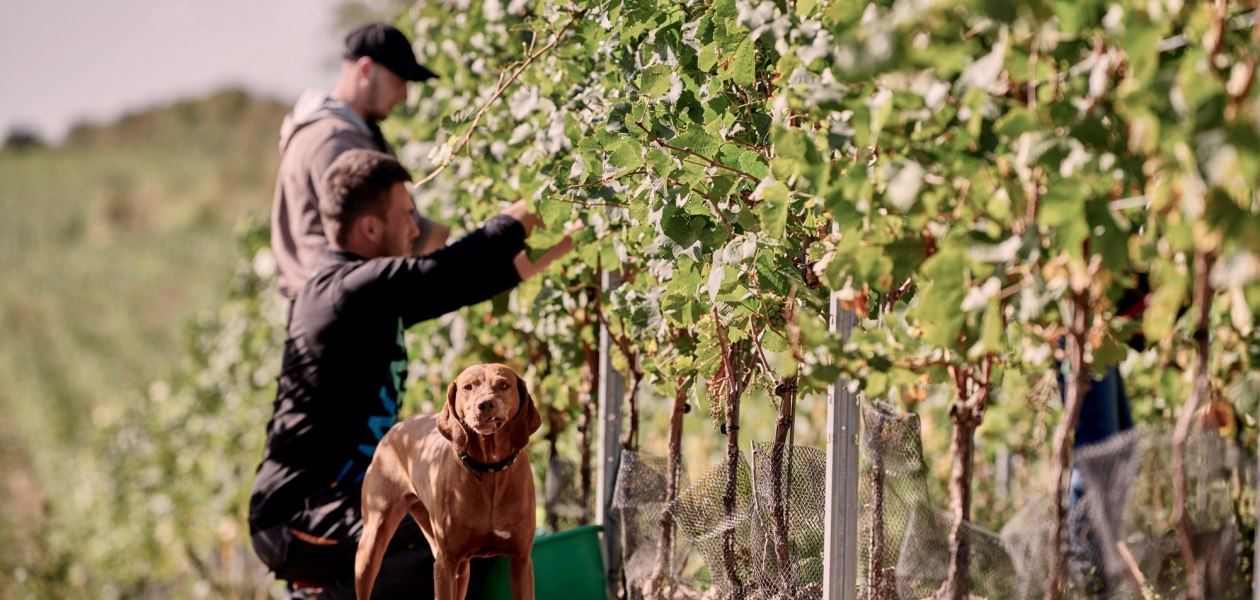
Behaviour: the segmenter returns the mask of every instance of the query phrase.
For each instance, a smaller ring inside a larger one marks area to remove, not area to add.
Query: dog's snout
[[[488,397],[482,399],[477,402],[477,408],[481,411],[488,411],[493,409],[495,404],[496,399],[493,397]]]

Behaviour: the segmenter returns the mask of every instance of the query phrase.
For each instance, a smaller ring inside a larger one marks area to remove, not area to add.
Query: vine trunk
[[[1188,509],[1188,481],[1185,463],[1186,446],[1200,405],[1209,399],[1210,391],[1210,379],[1209,366],[1210,353],[1209,322],[1213,292],[1209,274],[1215,257],[1202,251],[1196,253],[1194,263],[1194,305],[1197,310],[1194,334],[1196,363],[1193,386],[1176,424],[1172,442],[1172,461],[1174,497],[1173,514],[1180,551],[1185,565],[1186,581],[1186,597],[1190,600],[1199,600],[1204,597],[1204,567],[1195,550]]]
[[[1052,463],[1053,498],[1055,514],[1051,549],[1054,557],[1045,596],[1046,600],[1053,600],[1059,597],[1066,580],[1067,558],[1065,547],[1065,529],[1067,517],[1067,508],[1065,504],[1066,478],[1070,470],[1072,437],[1079,418],[1083,398],[1090,385],[1090,380],[1085,359],[1089,326],[1092,316],[1087,290],[1074,290],[1071,294],[1071,319],[1066,345],[1071,372],[1065,381],[1065,413],[1056,428],[1054,440],[1054,459]]]
[[[683,427],[683,416],[686,411],[688,394],[685,379],[680,378],[675,381],[675,398],[670,420],[667,456],[667,470],[666,493],[660,517],[661,534],[659,539],[655,565],[651,579],[652,596],[663,600],[673,596],[674,583],[671,579],[673,574],[674,524],[670,507],[677,498],[681,467],[681,439]]]
[[[793,574],[790,555],[788,521],[791,505],[790,493],[791,487],[791,464],[789,439],[795,415],[795,400],[797,389],[797,377],[782,379],[778,384],[776,390],[780,397],[774,440],[770,457],[770,510],[772,523],[776,564],[781,594],[790,595],[792,591]],[[785,471],[787,472],[787,485],[783,484]],[[787,455],[785,469],[785,453]]]

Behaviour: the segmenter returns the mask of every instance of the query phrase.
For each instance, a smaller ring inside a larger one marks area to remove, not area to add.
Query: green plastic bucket
[[[561,599],[566,600],[606,600],[604,573],[600,540],[601,525],[588,525],[535,538],[532,554],[535,584],[535,597],[539,600]],[[468,598],[479,600],[508,600],[512,599],[509,580],[510,566],[506,557],[496,557],[482,580],[470,586]]]

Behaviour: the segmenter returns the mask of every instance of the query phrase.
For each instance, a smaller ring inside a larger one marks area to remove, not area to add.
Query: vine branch
[[[693,188],[689,188],[690,192],[706,199],[713,211],[722,222],[728,234],[728,239],[735,239],[735,234],[729,221],[725,215],[718,206],[715,199],[709,194]],[[686,187],[676,180],[667,177],[667,183],[681,187]]]
[[[579,184],[568,185],[566,189],[592,188],[606,185],[609,183],[631,175],[641,175],[646,174],[646,169],[635,169],[602,178],[599,181]]]
[[[689,149],[672,145],[666,142],[654,134],[644,126],[641,121],[635,121],[634,124],[647,134],[655,144],[699,159],[705,163],[711,166],[729,171],[760,185],[761,179],[744,171],[737,168],[726,165],[704,155]]]
[[[607,316],[600,309],[597,313],[602,326],[610,333],[610,337],[626,358],[632,371],[632,375],[642,377],[642,372],[638,365],[638,353],[630,348],[629,343],[625,335],[614,335]],[[624,333],[624,321],[622,324],[622,330]]]
[[[550,201],[566,203],[586,207],[612,207],[625,208],[630,206],[630,203],[610,202],[589,202],[575,199],[557,198],[549,198]]]
[[[572,24],[580,20],[585,14],[586,10],[579,10],[573,14],[572,18],[557,32],[553,33],[550,42],[527,57],[506,80],[500,83],[490,98],[477,112],[474,116],[471,124],[459,143],[452,151],[449,157],[432,172],[415,182],[414,186],[420,186],[432,180],[445,170],[452,162],[451,158],[464,150],[483,117],[494,103],[518,78],[527,68],[543,55],[557,46],[563,35]],[[533,47],[532,41],[529,49]]]

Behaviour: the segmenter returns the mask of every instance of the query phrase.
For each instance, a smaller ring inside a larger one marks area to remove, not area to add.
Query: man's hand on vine
[[[572,235],[586,227],[583,223],[575,221],[565,225],[565,234],[559,241],[545,252],[536,263],[531,261],[527,252],[523,250],[514,258],[513,263],[519,277],[523,281],[535,275],[545,269],[551,264],[572,250],[573,246]]]
[[[518,200],[503,210],[501,214],[511,217],[521,223],[525,230],[526,238],[530,235],[535,227],[546,228],[545,224],[537,214],[529,212],[527,208],[524,200]]]

